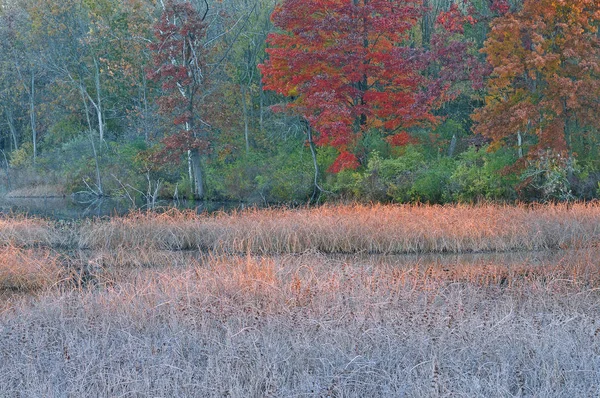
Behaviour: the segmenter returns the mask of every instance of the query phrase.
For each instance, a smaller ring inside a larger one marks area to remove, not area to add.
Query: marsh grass
[[[353,264],[356,268],[360,265],[377,271],[382,279],[397,278],[408,284],[417,285],[424,288],[430,284],[459,283],[466,283],[484,287],[499,287],[503,288],[557,283],[561,285],[568,284],[592,289],[600,286],[600,248],[549,252],[485,253],[465,255],[370,255],[366,254],[338,255],[331,255],[310,251],[300,254],[274,255],[256,255],[246,254],[242,256],[186,251],[147,250],[142,252],[130,251],[81,251],[77,264],[89,264],[100,273],[110,278],[116,275],[121,275],[120,280],[125,280],[140,273],[159,270],[178,270],[193,268],[197,272],[226,272],[231,276],[240,277],[236,272],[254,270],[260,265],[260,269],[272,271],[274,260],[280,265],[299,258],[310,258],[312,263],[307,269],[313,270],[320,258],[326,266],[333,264]],[[285,275],[286,280],[297,280],[295,275]],[[325,270],[318,265],[319,273],[319,279]],[[245,273],[241,279],[248,279]]]
[[[0,247],[0,291],[33,292],[42,289],[57,285],[63,278],[65,271],[58,260],[58,257],[47,250],[28,250],[10,246],[6,247]]]
[[[52,246],[57,245],[61,243],[61,239],[58,233],[49,221],[41,219],[17,215],[13,216],[4,216],[0,215],[0,247],[4,246],[23,247]]]
[[[282,256],[201,254],[187,257],[184,263],[158,266],[166,258],[158,257],[150,267],[111,264],[109,255],[95,254],[104,263],[103,282],[86,289],[56,289],[13,303],[11,309],[0,315],[0,396],[83,396],[278,397],[311,396],[368,397],[533,396],[540,397],[597,396],[600,391],[600,328],[599,281],[587,278],[600,270],[595,251],[579,251],[566,255],[551,269],[544,258],[503,265],[494,260],[479,258],[462,268],[451,258],[409,261],[395,257],[373,256],[328,256],[314,252]]]
[[[325,253],[453,253],[527,251],[555,249],[572,249],[595,246],[600,240],[600,206],[595,204],[527,206],[506,206],[489,204],[480,206],[458,205],[447,206],[383,205],[325,206],[320,208],[285,210],[248,210],[230,214],[198,215],[192,212],[169,211],[163,214],[141,213],[88,224],[81,229],[78,242],[80,248],[103,249],[122,249],[200,250],[239,253],[273,254],[278,253],[302,253],[310,249]]]
[[[125,217],[61,226],[40,220],[16,220],[60,235],[46,241],[73,242],[68,252],[57,253],[34,238],[0,246],[0,397],[145,396],[206,397],[555,397],[600,396],[600,250],[597,246],[600,211],[596,205],[509,207],[491,205],[478,207],[362,206],[326,207],[316,209],[249,211],[211,216],[172,211],[162,214],[140,213]]]

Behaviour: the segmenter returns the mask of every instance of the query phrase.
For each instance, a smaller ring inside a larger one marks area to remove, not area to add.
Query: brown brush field
[[[60,245],[60,237],[50,221],[45,220],[20,216],[9,217],[0,215],[0,247],[5,246],[24,247],[47,246]]]
[[[202,216],[186,213],[144,214],[65,225],[32,219],[0,220],[0,235],[36,237],[35,243],[15,239],[0,247],[0,397],[67,397],[71,396],[126,397],[168,396],[183,397],[567,397],[600,396],[600,249],[596,248],[600,225],[600,210],[594,205],[515,207],[489,205],[477,207],[355,206],[292,210],[269,210]],[[23,222],[39,229],[34,235],[19,232]]]
[[[104,222],[89,223],[82,228],[77,245],[82,248],[99,249],[112,249],[127,248],[177,250],[205,250],[235,253],[275,254],[280,253],[302,253],[310,249],[325,253],[431,253],[498,252],[577,248],[595,246],[600,242],[600,204],[575,204],[575,205],[515,206],[488,205],[420,206],[408,205],[396,206],[382,205],[326,206],[318,208],[285,210],[249,210],[231,214],[200,215],[190,212],[169,211],[163,214],[141,213]]]

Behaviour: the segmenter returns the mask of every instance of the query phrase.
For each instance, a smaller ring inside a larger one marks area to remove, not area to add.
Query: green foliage
[[[434,133],[439,135],[440,138],[450,141],[454,135],[458,138],[465,136],[467,133],[462,123],[452,118],[448,118],[434,130]]]
[[[430,163],[427,168],[421,171],[415,180],[410,191],[411,201],[423,203],[443,203],[451,201],[452,199],[449,187],[452,175],[456,167],[456,161],[451,158],[444,157],[437,161]]]
[[[110,195],[122,195],[126,186],[136,187],[140,190],[145,189],[146,181],[145,170],[138,160],[138,155],[145,147],[143,140],[135,140],[127,143],[107,142],[102,143],[94,138],[104,193]],[[96,165],[90,136],[86,131],[59,146],[50,148],[37,159],[39,165],[52,170],[61,170],[63,183],[68,191],[74,192],[87,189],[84,179],[90,185],[96,183]],[[132,195],[135,190],[128,187],[129,191]]]
[[[501,150],[494,153],[489,153],[483,148],[479,150],[473,147],[460,155],[458,159],[456,168],[450,179],[450,191],[453,199],[460,202],[474,202],[482,200],[492,200],[515,199],[515,194],[513,188],[517,181],[517,179],[514,174],[504,174],[505,169],[514,164],[515,160],[514,156],[507,150]]]
[[[260,154],[253,154],[246,156],[242,156],[235,161],[218,164],[213,163],[208,169],[207,184],[210,190],[209,196],[215,198],[242,201],[250,199],[251,200],[258,187],[256,179],[263,171],[265,160]]]
[[[44,153],[43,157],[47,163],[48,167],[55,169],[62,170],[67,191],[74,192],[87,189],[83,181],[87,181],[93,179],[95,167],[93,151],[89,137],[87,133],[81,133],[81,134],[59,146]]]
[[[73,139],[85,129],[80,120],[73,114],[61,119],[48,128],[48,134],[44,135],[43,145],[47,148],[51,148],[69,141]]]
[[[10,166],[13,168],[25,168],[32,165],[33,157],[33,145],[29,142],[28,142],[21,145],[19,149],[12,152],[10,158]]]
[[[268,200],[272,202],[289,202],[289,198],[294,198],[295,201],[306,202],[312,195],[314,186],[313,181],[314,171],[309,151],[305,149],[290,154],[290,156],[278,157],[272,167],[273,175],[267,174],[262,177],[268,182]]]
[[[296,201],[306,201],[311,197],[313,190],[314,169],[309,149],[300,144],[269,156],[261,153],[254,153],[226,162],[212,162],[207,169],[207,184],[209,188],[209,197],[213,199],[226,200],[239,200],[257,203],[276,203]],[[325,154],[320,156],[322,161],[328,161],[330,154]]]
[[[418,148],[410,145],[402,156],[395,158],[382,159],[377,157],[372,158],[369,162],[367,169],[367,173],[363,181],[368,188],[365,194],[370,196],[383,186],[386,189],[385,194],[395,202],[407,202],[411,201],[411,189],[421,169],[425,168],[425,155],[416,149]]]
[[[145,165],[143,159],[139,155],[148,149],[147,143],[140,137],[129,142],[124,143],[110,142],[109,146],[121,161],[122,163],[129,164],[135,167],[136,171],[147,172],[147,165]]]
[[[328,175],[326,182],[326,188],[340,198],[354,200],[359,199],[362,193],[362,188],[361,184],[363,177],[362,173],[360,171],[345,169],[334,175]]]
[[[188,175],[183,173],[180,178],[175,185],[177,188],[177,196],[182,199],[186,199],[192,201],[194,200],[193,188],[193,184]],[[175,196],[175,191],[173,191],[172,195]]]
[[[375,152],[379,154],[379,156],[386,158],[390,156],[390,146],[388,142],[384,139],[384,135],[382,131],[375,129],[371,129],[363,135],[357,145],[356,153],[366,156]]]
[[[330,183],[333,191],[345,197],[367,201],[385,201],[407,202],[411,200],[411,188],[419,173],[425,166],[425,156],[416,145],[404,148],[404,152],[401,156],[393,158],[382,158],[378,152],[371,152],[366,168],[362,171],[348,171],[340,172]]]

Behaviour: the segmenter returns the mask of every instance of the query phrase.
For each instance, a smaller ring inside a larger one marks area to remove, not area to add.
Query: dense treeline
[[[392,2],[375,0],[117,0],[4,0],[0,2],[0,178],[3,191],[49,184],[64,194],[83,192],[97,196],[121,196],[131,200],[182,197],[276,203],[345,199],[368,201],[431,202],[494,200],[548,200],[591,199],[599,195],[600,167],[598,153],[600,97],[600,6],[593,0],[560,1],[540,0],[433,0]]]

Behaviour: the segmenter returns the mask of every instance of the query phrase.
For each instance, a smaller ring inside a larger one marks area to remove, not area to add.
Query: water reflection
[[[134,205],[129,201],[123,199],[103,198],[43,197],[45,198],[0,198],[0,214],[23,214],[58,219],[73,219],[97,217],[106,217],[126,214],[131,211],[148,208],[144,205]],[[205,212],[226,211],[245,208],[245,204],[237,202],[199,202],[186,200],[170,201],[157,201],[156,206],[157,210],[171,208],[192,209],[198,212]]]

